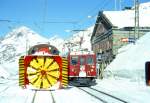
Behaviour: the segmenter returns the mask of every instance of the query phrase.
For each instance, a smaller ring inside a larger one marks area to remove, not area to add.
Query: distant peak
[[[29,28],[25,26],[21,26],[19,27],[18,27],[14,29],[5,36],[5,38],[9,38],[14,36],[17,37],[26,35],[30,33],[31,34],[37,34]]]
[[[54,36],[49,39],[52,40],[60,38],[58,35],[54,35]]]
[[[13,31],[18,32],[30,31],[33,32],[31,29],[25,26],[20,26],[22,27],[19,27],[13,30]]]

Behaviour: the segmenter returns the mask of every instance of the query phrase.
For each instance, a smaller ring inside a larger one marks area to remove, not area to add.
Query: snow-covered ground
[[[92,87],[97,89],[119,98],[129,103],[149,103],[150,91],[150,87],[146,87],[146,86],[140,83],[134,82],[132,82],[127,79],[117,79],[117,80],[112,78],[112,79],[97,80],[97,85]],[[23,89],[19,87],[18,86],[17,81],[12,81],[6,82],[6,80],[5,79],[4,84],[0,84],[0,103],[32,103],[35,91],[27,89]],[[52,93],[56,103],[104,103],[94,98],[88,94],[82,91],[75,87],[67,87],[69,88],[52,91]],[[52,100],[51,96],[50,91],[38,91],[35,98],[34,103],[53,103]],[[111,101],[106,101],[109,103],[115,103],[117,102]],[[99,95],[98,93],[97,97]]]

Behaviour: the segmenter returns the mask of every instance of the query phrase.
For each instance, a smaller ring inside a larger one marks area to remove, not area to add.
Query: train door
[[[79,58],[80,63],[79,61],[80,68],[79,66],[80,69],[79,76],[80,77],[86,77],[87,76],[86,71],[86,56],[84,55],[80,55]]]
[[[86,68],[87,76],[90,77],[94,77],[92,76],[96,77],[96,56],[94,55],[87,55],[86,58]]]

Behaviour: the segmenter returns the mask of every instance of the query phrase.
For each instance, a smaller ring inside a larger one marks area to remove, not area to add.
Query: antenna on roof
[[[119,8],[120,11],[122,7],[121,3],[122,3],[122,0],[119,0],[117,1],[117,0],[114,1],[115,2],[115,7],[114,10],[117,10],[117,7]],[[118,2],[118,5],[117,5]],[[119,7],[118,7],[119,6]]]

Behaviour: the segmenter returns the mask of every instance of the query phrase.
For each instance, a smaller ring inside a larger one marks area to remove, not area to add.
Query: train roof
[[[93,55],[95,53],[92,51],[74,51],[70,52],[70,55],[85,55],[89,54]]]
[[[36,54],[35,53],[35,52],[39,52],[40,54],[40,49],[45,48],[49,49],[48,50],[47,53],[54,54],[55,55],[59,55],[59,51],[55,46],[48,44],[37,44],[39,45],[35,45],[31,47],[28,51],[28,55]]]

